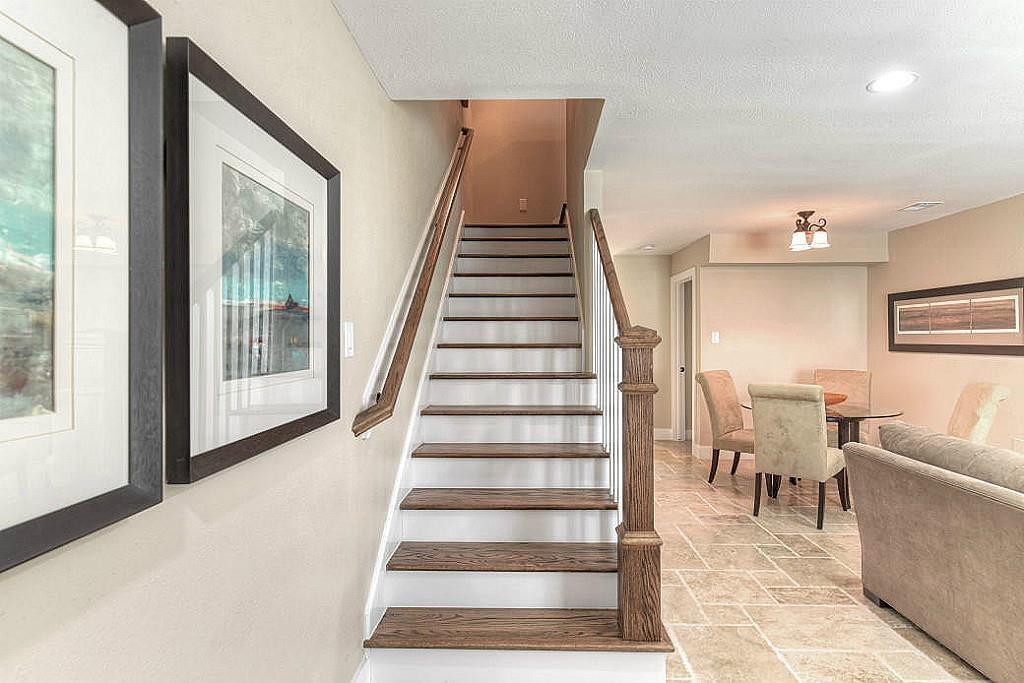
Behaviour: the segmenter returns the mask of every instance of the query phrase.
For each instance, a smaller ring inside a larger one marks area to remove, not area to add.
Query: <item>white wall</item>
[[[867,269],[863,266],[711,266],[700,268],[698,288],[699,370],[727,369],[733,375],[741,401],[749,398],[745,388],[752,382],[810,382],[816,367],[863,369],[867,368]],[[704,400],[696,398],[699,414],[697,444],[710,448],[711,438]],[[721,343],[711,344],[711,331],[719,331]],[[749,411],[745,411],[747,426],[751,425]]]
[[[413,407],[407,390],[393,420],[377,428],[369,441],[356,440],[349,432],[371,365],[454,144],[459,126],[459,105],[448,102],[394,103],[387,99],[329,0],[150,0],[165,17],[165,35],[189,35],[343,172],[343,319],[356,322],[356,357],[343,361],[342,420],[191,486],[167,487],[163,504],[0,575],[0,682],[121,681],[348,681],[360,662],[364,604],[408,420]],[[424,360],[425,342],[423,333],[413,356],[413,369]]]

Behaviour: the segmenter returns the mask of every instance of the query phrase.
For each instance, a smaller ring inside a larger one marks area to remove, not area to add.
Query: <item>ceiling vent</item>
[[[911,212],[926,210],[935,206],[942,205],[943,201],[919,201],[921,202],[916,202],[900,209],[900,211]]]

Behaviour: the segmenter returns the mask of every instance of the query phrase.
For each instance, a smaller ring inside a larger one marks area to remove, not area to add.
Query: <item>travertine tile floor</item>
[[[714,486],[707,484],[709,463],[692,457],[687,443],[660,441],[656,443],[656,524],[663,541],[662,566],[663,618],[678,651],[669,658],[667,681],[854,682],[985,680],[981,675],[892,610],[878,609],[864,598],[859,576],[860,550],[854,513],[841,511],[834,483],[830,484],[824,531],[815,529],[817,487],[808,483],[792,487],[784,480],[778,502],[763,496],[760,517],[752,517],[753,462],[744,459],[735,478],[729,475],[731,459],[724,456]]]

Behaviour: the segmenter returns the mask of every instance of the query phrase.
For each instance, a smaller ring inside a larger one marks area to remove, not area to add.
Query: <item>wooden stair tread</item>
[[[508,292],[461,292],[457,293],[449,293],[448,296],[454,298],[575,298],[577,294],[573,293],[549,292],[543,293]]]
[[[421,409],[421,415],[479,416],[483,415],[502,416],[588,416],[601,415],[601,410],[596,406],[584,405],[456,405],[428,405]]]
[[[464,228],[496,228],[519,229],[528,228],[526,229],[541,228],[566,228],[561,224],[524,223],[519,224],[513,223],[508,223],[504,224],[498,223],[465,223]]]
[[[478,348],[487,349],[510,348],[535,349],[554,348],[582,348],[582,344],[578,342],[442,342],[437,344],[437,348],[447,348],[451,349],[456,348],[469,349]]]
[[[469,571],[492,572],[617,572],[617,546],[613,543],[504,542],[415,542],[403,541],[388,561],[387,569],[393,571]]]
[[[418,458],[609,458],[608,454],[601,443],[520,443],[425,443],[420,445],[412,452],[411,457]]]
[[[528,236],[496,236],[490,237],[464,236],[460,239],[463,241],[476,242],[522,242],[526,241],[531,242],[568,242],[568,237]]]
[[[558,271],[556,272],[505,272],[469,273],[453,273],[453,277],[471,277],[475,278],[486,277],[517,278],[522,277],[526,278],[535,277],[573,277],[574,273]]]
[[[565,488],[413,488],[404,498],[400,507],[404,510],[614,510],[618,506],[605,489]]]
[[[567,259],[572,256],[568,253],[541,253],[533,254],[529,253],[525,254],[506,253],[494,254],[473,254],[459,253],[457,258],[563,258]]]
[[[389,607],[371,637],[364,642],[364,647],[385,648],[582,651],[671,652],[673,647],[664,628],[659,642],[627,641],[621,637],[617,611],[612,609],[462,608]]]
[[[443,321],[466,322],[482,322],[486,321],[519,322],[543,321],[552,322],[579,322],[579,316],[444,316]]]
[[[580,372],[505,372],[479,373],[467,372],[463,373],[455,372],[431,373],[430,379],[435,380],[581,380],[596,379],[596,373]]]

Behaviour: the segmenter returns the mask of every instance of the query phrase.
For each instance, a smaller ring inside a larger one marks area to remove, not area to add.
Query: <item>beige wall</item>
[[[474,222],[515,223],[545,223],[557,221],[566,193],[566,113],[564,100],[473,100],[465,114],[466,125],[475,130],[472,154],[467,165],[468,183],[466,197],[467,221]],[[519,198],[528,199],[527,212],[519,211]]]
[[[616,270],[629,313],[631,323],[653,329],[660,334],[662,341],[654,350],[654,379],[660,391],[655,396],[655,427],[668,429],[672,427],[671,406],[671,384],[673,377],[671,370],[670,289],[669,285],[671,256],[615,256],[614,261]]]
[[[787,250],[792,232],[784,231],[769,233],[716,233],[710,235],[709,254],[708,261],[713,264],[762,264],[766,263],[799,265],[812,264],[861,264],[885,262],[887,258],[887,235],[883,232],[863,233],[835,229],[830,232],[830,248],[794,252]]]
[[[459,123],[457,102],[400,104],[388,101],[329,0],[222,0],[150,0],[165,17],[165,35],[189,35],[343,172],[343,319],[356,322],[356,356],[343,362],[342,420],[193,485],[167,487],[163,504],[0,575],[0,680],[5,681],[348,681],[360,662],[364,604],[412,405],[412,387],[407,387],[395,417],[362,442],[349,432],[371,365],[454,144]],[[414,355],[414,367],[423,362],[426,341],[422,336]]]
[[[705,265],[709,263],[710,246],[710,234],[694,242],[673,254],[671,257],[671,275],[678,274],[695,267]]]
[[[865,266],[709,266],[700,268],[698,319],[699,370],[726,369],[732,373],[741,399],[749,398],[745,388],[752,382],[810,382],[815,367],[862,369],[867,367],[867,274]],[[696,443],[709,448],[711,441],[705,405],[701,396],[696,401],[698,415]],[[720,344],[711,344],[711,331],[720,332]],[[750,427],[750,413],[745,410],[745,419]]]
[[[1024,276],[1024,194],[1009,199],[889,233],[889,263],[869,267],[869,366],[873,374],[873,398],[905,410],[904,420],[943,431],[959,393],[966,383],[976,381],[998,382],[1007,385],[1013,394],[1002,406],[990,437],[992,445],[1009,447],[1013,436],[1024,436],[1024,357],[891,352],[887,349],[887,293]]]

